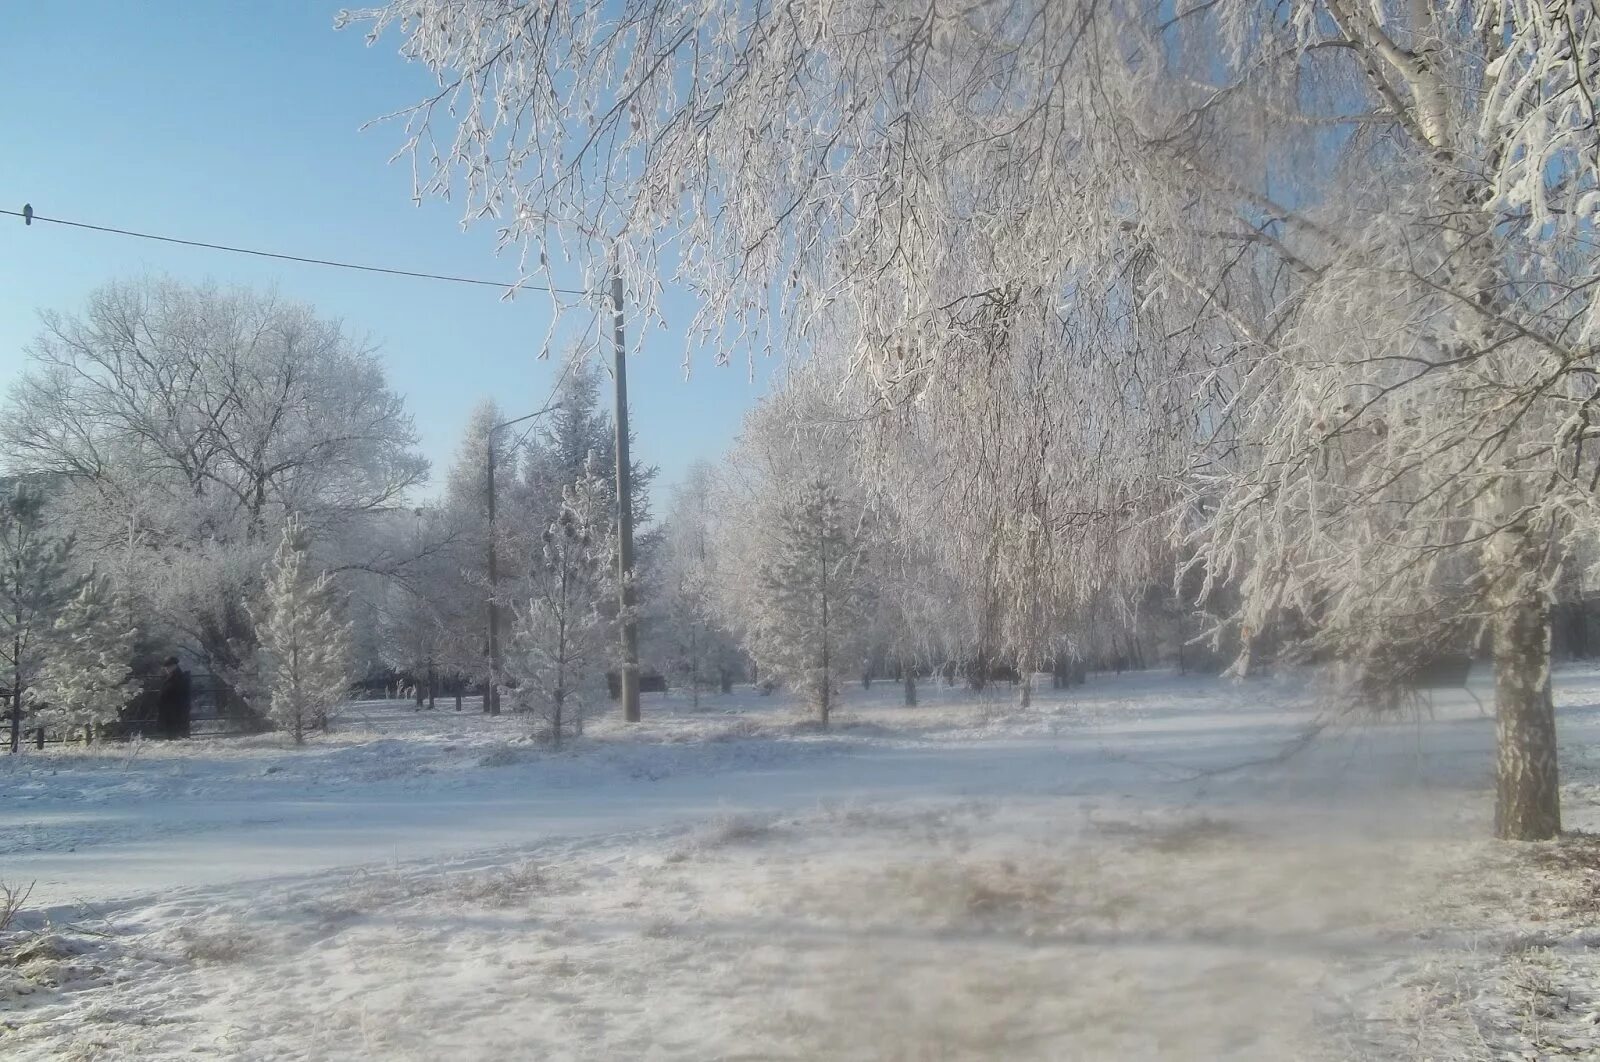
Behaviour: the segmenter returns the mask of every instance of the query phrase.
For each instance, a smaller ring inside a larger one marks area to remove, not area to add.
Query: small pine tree
[[[138,633],[125,619],[126,611],[112,590],[109,578],[89,578],[66,604],[54,626],[54,635],[39,675],[37,693],[43,705],[41,713],[46,720],[67,729],[82,728],[87,742],[97,729],[115,720],[134,692],[130,666]]]
[[[603,665],[612,646],[612,626],[605,612],[614,602],[610,516],[604,498],[602,474],[592,460],[585,463],[582,477],[566,489],[560,513],[543,534],[540,556],[536,559],[518,614],[509,668],[519,684],[515,693],[520,709],[534,711],[545,723],[552,741],[558,745],[565,733],[581,733],[584,714],[592,702],[599,700]]]
[[[313,574],[309,556],[310,536],[295,516],[284,527],[282,542],[267,569],[262,614],[252,614],[260,641],[260,692],[267,702],[267,716],[280,727],[289,730],[296,744],[303,744],[306,731],[313,727],[326,728],[328,716],[347,695],[353,676],[350,662],[351,626],[343,618],[328,573]]]
[[[810,480],[795,499],[783,507],[773,543],[774,553],[760,569],[761,595],[757,604],[760,614],[753,635],[753,653],[764,672],[785,681],[817,710],[821,725],[828,725],[839,673],[859,662],[867,624],[865,606],[865,555],[857,529],[847,523],[838,494],[824,479]]]
[[[35,686],[53,640],[57,616],[78,591],[80,582],[70,574],[71,539],[53,539],[46,533],[42,498],[22,487],[0,502],[0,667],[5,671],[0,679],[9,687],[10,751],[15,754],[20,747],[23,714],[37,698]]]

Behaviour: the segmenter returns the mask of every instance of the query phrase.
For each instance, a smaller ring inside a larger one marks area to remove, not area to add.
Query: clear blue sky
[[[361,123],[413,101],[431,84],[426,72],[399,59],[395,37],[368,48],[360,30],[332,30],[339,4],[308,0],[241,3],[171,0],[148,4],[89,0],[78,4],[7,4],[0,39],[0,207],[16,211],[29,201],[39,214],[208,241],[431,272],[511,279],[516,259],[495,257],[492,227],[461,231],[453,204],[412,204],[409,166],[386,163],[401,139],[395,125],[360,131]],[[91,290],[107,281],[153,271],[182,280],[274,287],[377,341],[392,384],[408,398],[438,485],[470,408],[483,397],[495,397],[510,414],[528,411],[542,402],[555,377],[554,363],[535,361],[549,321],[537,295],[503,303],[495,290],[349,272],[169,246],[0,217],[0,387],[8,386],[24,363],[22,348],[37,332],[37,309],[76,310]],[[683,377],[681,336],[657,330],[630,363],[630,393],[641,457],[662,467],[662,482],[675,481],[690,462],[722,453],[764,385],[770,366],[758,363],[755,383],[747,365],[695,364],[691,380]]]

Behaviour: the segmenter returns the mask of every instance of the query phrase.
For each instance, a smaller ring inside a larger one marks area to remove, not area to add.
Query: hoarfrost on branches
[[[612,516],[604,503],[603,474],[591,458],[578,480],[566,487],[560,510],[541,535],[540,549],[519,584],[514,606],[516,623],[506,667],[516,684],[511,693],[519,709],[535,713],[544,723],[550,740],[557,745],[567,734],[581,734],[585,716],[602,698],[604,672],[613,643],[613,626],[604,610],[614,605]]]
[[[314,572],[310,559],[311,536],[297,516],[291,516],[284,526],[280,542],[265,579],[262,604],[251,614],[260,638],[258,669],[258,695],[265,703],[267,717],[291,735],[296,745],[303,744],[307,730],[327,727],[329,719],[348,696],[351,682],[350,645],[351,632],[327,571]]]
[[[49,653],[39,674],[37,690],[42,703],[41,720],[69,731],[82,729],[86,740],[117,718],[135,691],[130,662],[134,655],[137,632],[130,619],[127,601],[116,594],[108,577],[90,577],[66,603],[55,622]]]
[[[1084,609],[1086,598],[1143,591],[1153,564],[1176,564],[1175,584],[1209,607],[1227,601],[1216,631],[1251,649],[1266,629],[1302,629],[1364,670],[1386,666],[1378,646],[1401,630],[1421,645],[1493,629],[1501,676],[1500,833],[1544,837],[1558,828],[1546,609],[1564,558],[1595,537],[1595,364],[1600,135],[1594,112],[1600,17],[1580,4],[1298,1],[1277,9],[1242,0],[1195,5],[1047,0],[950,8],[869,0],[801,7],[706,0],[578,7],[540,0],[509,6],[402,0],[357,15],[440,76],[440,93],[403,113],[422,194],[465,186],[467,217],[491,213],[546,277],[570,245],[593,288],[601,270],[620,269],[646,318],[658,315],[663,276],[701,297],[693,338],[723,355],[771,346],[776,319],[886,431],[870,477],[915,525],[942,500],[1012,652],[1035,655],[1025,632]]]

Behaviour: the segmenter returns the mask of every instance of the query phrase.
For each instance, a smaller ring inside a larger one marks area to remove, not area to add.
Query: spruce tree
[[[771,555],[760,571],[759,623],[753,634],[754,652],[762,671],[782,679],[816,709],[820,723],[827,726],[835,698],[838,674],[860,660],[859,650],[866,631],[865,555],[857,528],[848,522],[839,495],[827,481],[818,477],[805,485],[794,499],[782,508]]]
[[[535,712],[546,723],[551,740],[558,745],[565,733],[581,733],[584,714],[601,696],[601,679],[612,641],[615,594],[612,578],[613,542],[604,491],[604,477],[593,458],[585,462],[581,477],[565,490],[560,512],[543,533],[539,554],[534,560],[517,613],[517,625],[507,666],[517,680],[516,698],[521,709]]]
[[[312,727],[326,728],[329,715],[346,697],[353,677],[350,661],[351,628],[343,616],[328,573],[314,573],[309,556],[311,538],[296,517],[291,517],[284,529],[282,541],[266,573],[265,599],[260,615],[253,615],[260,639],[260,690],[267,702],[267,715],[280,727],[289,731],[297,745],[304,743],[305,732]]]
[[[113,591],[109,578],[88,578],[61,610],[38,680],[37,692],[42,703],[41,716],[64,729],[82,728],[86,742],[100,728],[116,719],[133,694],[131,663],[138,632],[126,619],[126,610]]]
[[[78,592],[79,582],[69,572],[72,539],[54,539],[46,533],[42,497],[20,487],[0,503],[0,662],[9,694],[10,724],[10,751],[15,754],[20,747],[23,713],[36,698],[34,689],[54,637],[56,621],[65,605]]]

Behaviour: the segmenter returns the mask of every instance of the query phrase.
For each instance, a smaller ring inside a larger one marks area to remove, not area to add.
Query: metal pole
[[[487,438],[487,521],[488,533],[487,554],[489,589],[488,616],[488,643],[490,666],[488,688],[485,694],[484,711],[491,715],[500,715],[499,690],[502,666],[499,637],[498,582],[496,542],[496,489],[495,484],[496,450],[494,443],[494,428],[490,428]]]
[[[634,593],[632,582],[633,564],[633,524],[629,427],[623,306],[623,287],[620,272],[612,277],[612,296],[614,319],[614,352],[617,512],[618,544],[618,572],[620,597],[622,662],[620,689],[625,722],[640,721],[637,629],[633,615]]]

